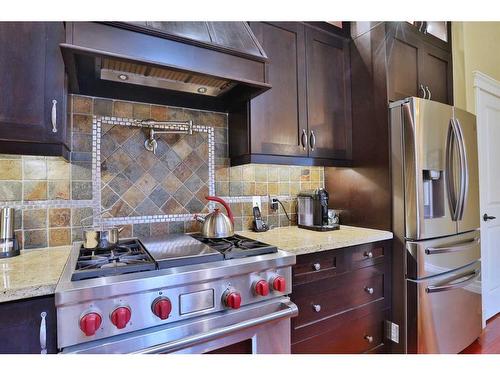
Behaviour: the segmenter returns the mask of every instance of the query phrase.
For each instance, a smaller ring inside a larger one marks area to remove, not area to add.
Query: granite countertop
[[[21,251],[21,255],[15,257],[4,259],[0,259],[0,303],[15,300],[53,294],[66,262],[70,253],[71,246],[56,247]]]
[[[238,234],[276,246],[280,249],[299,255],[340,248],[384,240],[392,239],[393,233],[386,231],[342,225],[339,230],[320,232],[311,230],[301,229],[296,226],[275,228],[265,232],[240,231]]]

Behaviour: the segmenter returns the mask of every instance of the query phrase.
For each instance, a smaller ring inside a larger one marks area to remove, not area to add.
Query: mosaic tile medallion
[[[205,201],[204,195],[215,195],[214,146],[214,128],[206,125],[193,125],[193,134],[159,134],[154,136],[158,145],[156,153],[146,150],[144,143],[147,138],[149,126],[136,119],[105,116],[93,116],[92,163],[92,189],[94,200],[94,225],[115,225],[163,222],[179,222],[192,220],[195,214],[205,215],[213,207],[213,203]],[[184,130],[183,124],[161,124],[154,130]]]

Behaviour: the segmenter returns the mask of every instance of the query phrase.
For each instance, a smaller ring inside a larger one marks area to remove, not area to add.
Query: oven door
[[[211,315],[128,333],[113,337],[77,345],[63,349],[61,353],[114,354],[122,354],[126,353],[145,354],[179,353],[196,354],[214,352],[224,352],[224,347],[231,351],[231,347],[245,347],[247,342],[252,354],[290,354],[290,319],[298,314],[298,308],[287,297],[283,297],[244,307],[240,309],[215,313]]]
[[[474,341],[481,334],[481,316],[482,312],[481,299],[481,287],[479,279],[481,268],[481,262],[477,261],[472,264],[447,273],[423,279],[407,281],[408,295],[408,353],[459,353]]]

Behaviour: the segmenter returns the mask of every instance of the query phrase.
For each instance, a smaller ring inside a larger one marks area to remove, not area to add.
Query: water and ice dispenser
[[[424,218],[434,218],[443,217],[445,214],[444,210],[445,204],[445,199],[444,192],[445,187],[444,174],[442,170],[423,170],[423,194],[424,214]]]

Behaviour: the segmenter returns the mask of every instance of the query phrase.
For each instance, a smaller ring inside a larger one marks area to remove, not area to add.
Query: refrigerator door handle
[[[408,146],[408,150],[416,150],[417,146],[415,138],[415,125],[412,113],[410,102],[406,102],[402,105],[403,109],[403,132],[405,141]],[[417,171],[418,167],[417,162],[418,164],[417,158],[414,151],[411,151],[409,154],[405,155],[405,164],[411,164]],[[407,186],[405,181],[405,191],[408,191],[409,189],[414,190],[415,198],[416,203],[417,201],[417,207],[421,206],[421,199],[420,194],[415,182],[414,180],[411,187]],[[420,237],[421,231],[421,220],[420,209],[418,208],[415,211],[415,226],[417,237]]]
[[[460,122],[457,118],[455,121],[458,138],[458,142],[460,158],[460,193],[458,203],[459,201],[457,216],[457,220],[462,220],[464,211],[465,203],[467,198],[469,178],[468,165],[465,145],[464,140],[463,133]]]
[[[435,293],[447,291],[460,288],[471,283],[479,277],[481,272],[477,269],[472,271],[459,275],[448,283],[444,285],[437,285],[439,286],[431,285],[427,286],[425,290],[427,294],[428,293]],[[460,279],[466,277],[466,279],[460,282],[454,283],[452,282]]]
[[[456,245],[441,247],[430,247],[425,249],[425,253],[429,255],[438,254],[457,252],[466,250],[472,248],[481,242],[479,237],[476,237],[464,243],[461,243],[455,246]]]
[[[453,119],[450,119],[445,149],[446,157],[446,161],[445,168],[446,176],[447,194],[450,205],[451,216],[453,221],[457,221],[458,207],[459,203],[455,189],[455,176],[453,164],[455,143],[457,141],[456,126]]]

